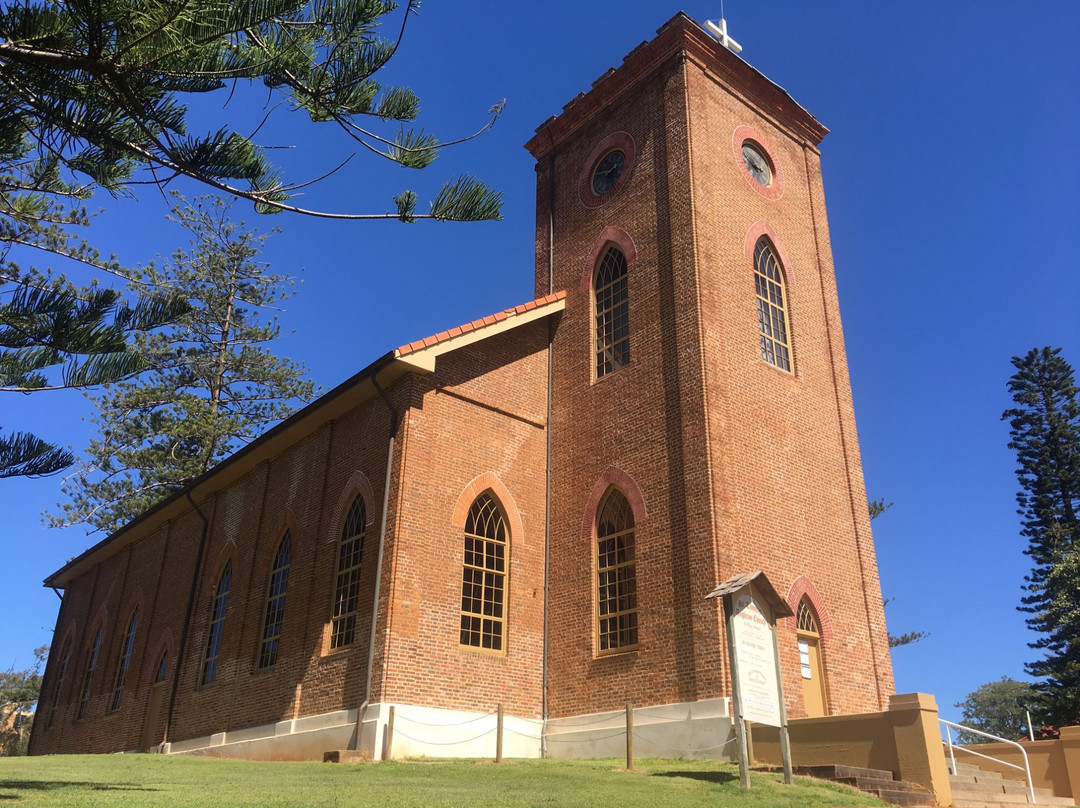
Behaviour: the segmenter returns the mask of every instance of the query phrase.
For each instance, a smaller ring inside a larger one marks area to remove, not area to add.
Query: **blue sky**
[[[1017,608],[1027,564],[1015,511],[1016,478],[1002,411],[1010,405],[1005,386],[1012,356],[1049,343],[1079,364],[1080,234],[1080,3],[1062,0],[1023,4],[998,2],[727,0],[725,14],[745,60],[788,91],[832,131],[821,145],[828,213],[868,492],[896,503],[873,527],[891,631],[928,630],[929,638],[893,653],[897,691],[933,693],[947,718],[959,714],[951,706],[979,685],[1004,675],[1022,678],[1032,639]],[[330,388],[393,347],[531,298],[535,191],[532,160],[522,146],[540,124],[681,9],[677,3],[552,0],[544,5],[465,0],[425,4],[386,78],[419,92],[425,125],[446,139],[478,129],[491,105],[505,96],[507,107],[494,129],[477,141],[448,151],[422,175],[375,164],[363,154],[302,200],[313,207],[354,211],[388,211],[392,194],[411,186],[426,201],[446,178],[472,172],[505,192],[504,222],[469,225],[329,222],[295,217],[243,217],[263,227],[280,226],[264,254],[278,271],[298,273],[304,282],[283,318],[287,333],[278,350],[307,364],[316,382]],[[8,557],[0,599],[0,667],[29,665],[33,647],[50,641],[58,600],[38,582],[100,537],[42,528],[38,514],[58,501],[59,478],[0,482]],[[164,221],[161,195],[142,189],[138,201],[96,198],[103,211],[89,233],[96,245],[130,263],[144,262],[180,246],[184,235]],[[78,393],[0,398],[0,424],[32,429],[77,449],[86,443],[89,406]],[[265,142],[297,147],[277,153],[294,179],[322,174],[351,149],[335,132],[280,113],[261,134]],[[263,97],[241,98],[222,110],[224,95],[200,107],[200,114],[216,117],[256,113]],[[699,22],[719,17],[719,2],[688,2],[680,7]]]

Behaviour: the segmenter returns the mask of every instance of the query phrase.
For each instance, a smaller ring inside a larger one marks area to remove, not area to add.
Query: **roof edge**
[[[371,380],[388,368],[392,369],[388,379],[379,379],[380,386],[387,386],[408,373],[429,373],[434,371],[436,357],[477,341],[488,338],[564,310],[566,291],[560,291],[400,347],[387,353],[231,455],[205,473],[82,553],[44,579],[43,586],[61,589],[93,563],[106,551],[116,552],[144,537],[170,519],[179,517],[190,508],[185,501],[190,493],[192,500],[201,495],[203,501],[264,461],[309,435],[321,426],[378,394]]]

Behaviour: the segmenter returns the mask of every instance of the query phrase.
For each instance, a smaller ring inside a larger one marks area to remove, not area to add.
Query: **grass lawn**
[[[795,787],[783,786],[780,775],[754,774],[750,792],[739,789],[736,764],[674,760],[639,760],[631,773],[621,769],[621,760],[579,761],[517,760],[498,765],[483,761],[421,759],[370,764],[277,763],[140,755],[101,755],[0,758],[0,807],[26,805],[80,808],[161,806],[230,808],[234,806],[348,808],[478,808],[484,806],[544,808],[699,808],[832,808],[836,806],[882,806],[886,804],[852,789],[797,777]]]

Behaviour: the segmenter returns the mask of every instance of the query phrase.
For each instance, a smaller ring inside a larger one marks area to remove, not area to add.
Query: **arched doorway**
[[[804,707],[808,717],[818,717],[829,715],[821,644],[818,620],[807,598],[803,598],[799,604],[797,612],[797,636]]]

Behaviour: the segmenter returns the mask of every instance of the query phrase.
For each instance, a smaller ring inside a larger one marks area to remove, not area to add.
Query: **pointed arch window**
[[[168,652],[167,651],[163,651],[156,670],[153,682],[154,685],[163,684],[166,680],[168,669]]]
[[[783,272],[774,250],[766,238],[757,241],[754,254],[755,284],[759,322],[761,355],[763,360],[787,372],[791,372],[790,341],[785,296]]]
[[[291,560],[291,532],[286,530],[278,546],[269,578],[262,634],[260,642],[258,668],[263,669],[271,667],[277,662],[279,644],[283,623],[285,603]]]
[[[113,694],[109,708],[109,712],[114,712],[120,709],[125,686],[127,672],[130,665],[138,623],[138,607],[133,612],[124,636]]]
[[[72,641],[70,635],[65,641],[63,648],[59,657],[60,663],[57,673],[56,682],[51,702],[51,707],[47,726],[51,728],[54,722],[56,713],[60,703],[66,679],[67,672],[70,661],[72,646]]]
[[[212,605],[212,613],[200,683],[205,686],[213,683],[216,677],[222,644],[224,626],[231,583],[231,559],[226,564],[219,579]]]
[[[628,364],[630,360],[627,266],[626,258],[621,250],[613,246],[607,249],[596,271],[594,282],[596,375],[598,379]]]
[[[345,521],[340,538],[330,641],[331,650],[352,644],[356,636],[356,627],[359,611],[360,576],[366,525],[366,510],[362,496],[357,496],[353,502]]]
[[[464,550],[460,626],[460,645],[502,653],[505,646],[505,608],[508,531],[506,518],[493,497],[486,493],[478,497],[471,507],[467,516],[464,534]]]
[[[96,633],[87,661],[87,666],[84,674],[76,720],[84,719],[92,691],[93,674],[96,668],[103,638],[103,629],[99,627]]]
[[[616,489],[611,489],[598,512],[596,525],[597,553],[597,626],[598,648],[601,653],[626,650],[636,647],[638,642],[634,524],[633,512],[627,498]]]

